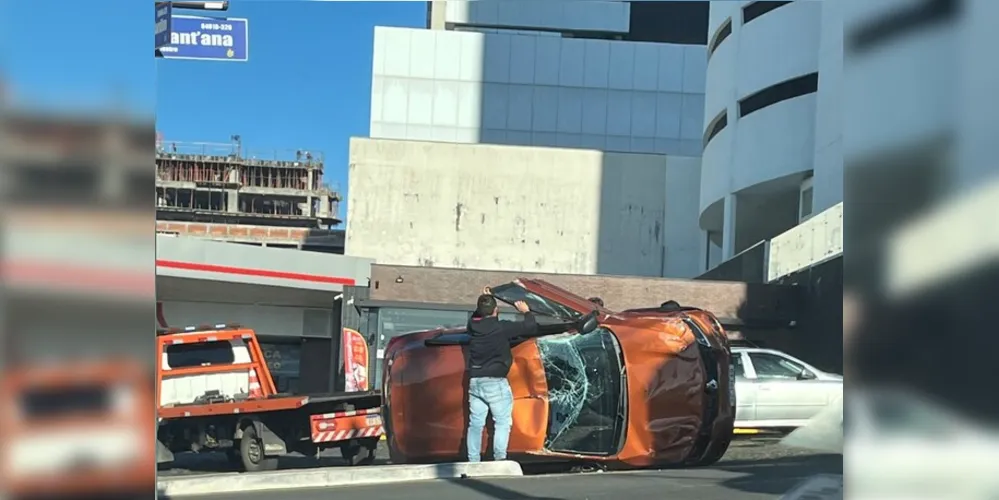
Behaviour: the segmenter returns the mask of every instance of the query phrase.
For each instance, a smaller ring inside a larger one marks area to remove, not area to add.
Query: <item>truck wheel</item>
[[[255,428],[251,425],[244,430],[240,443],[239,451],[243,466],[246,471],[251,472],[273,470],[277,468],[277,458],[273,457],[269,458],[264,456],[264,449],[262,441],[258,438]]]
[[[375,461],[375,452],[377,445],[377,439],[372,443],[367,439],[360,442],[350,442],[345,444],[340,447],[341,454],[343,458],[349,466],[369,465]]]

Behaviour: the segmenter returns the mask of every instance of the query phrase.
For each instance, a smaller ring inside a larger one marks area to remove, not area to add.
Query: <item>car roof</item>
[[[772,353],[785,354],[784,352],[776,349],[768,348],[755,347],[741,346],[732,346],[730,348],[731,352],[765,352]]]

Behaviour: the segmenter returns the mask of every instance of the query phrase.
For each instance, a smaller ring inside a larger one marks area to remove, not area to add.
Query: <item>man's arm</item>
[[[533,313],[529,310],[524,313],[524,321],[519,322],[520,330],[519,334],[513,336],[522,336],[526,337],[536,335],[538,331],[538,324]]]
[[[519,301],[514,304],[516,309],[524,315],[524,320],[519,322],[510,322],[508,330],[508,335],[511,339],[517,337],[524,337],[536,335],[538,329],[538,325],[533,313],[530,310],[528,306],[525,302]]]

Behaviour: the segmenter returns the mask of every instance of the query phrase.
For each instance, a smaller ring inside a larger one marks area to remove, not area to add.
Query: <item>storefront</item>
[[[392,338],[412,332],[432,329],[440,327],[449,328],[466,326],[474,308],[466,304],[446,304],[361,300],[356,303],[360,318],[359,330],[370,345],[371,378],[374,383],[373,387],[380,387],[382,379],[381,369],[384,348]],[[519,314],[511,308],[502,306],[500,315],[501,319],[519,319]]]
[[[158,238],[157,281],[157,328],[234,322],[255,329],[278,391],[299,394],[327,392],[339,383],[340,372],[334,368],[340,360],[341,319],[343,306],[343,290],[356,284],[367,285],[371,260],[288,249],[263,248],[188,238],[162,237]]]

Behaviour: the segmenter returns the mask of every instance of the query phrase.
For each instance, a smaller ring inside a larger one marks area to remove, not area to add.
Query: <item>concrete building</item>
[[[173,238],[159,234],[156,239],[156,273],[157,327],[161,328],[208,324],[235,323],[252,327],[258,335],[271,371],[280,390],[295,393],[314,393],[328,391],[338,379],[342,314],[350,314],[352,307],[343,307],[342,294],[346,288],[368,285],[372,260],[287,249],[246,246],[195,238]]]
[[[700,191],[700,227],[707,232],[710,268],[760,242],[770,239],[843,201],[842,139],[840,90],[842,75],[842,19],[838,2],[711,2],[705,101],[704,142]]]
[[[347,255],[371,256],[381,263],[421,266],[582,274],[690,277],[698,275],[702,266],[695,187],[699,179],[696,158],[636,153],[617,153],[578,149],[444,143],[353,138],[350,147],[350,171],[351,215],[347,224]]]
[[[432,29],[375,28],[370,137],[374,138],[586,148],[620,152],[654,153],[687,156],[700,156],[704,98],[706,3],[698,2],[549,1],[529,4],[510,2],[484,1],[480,2],[429,2]],[[647,25],[651,17],[667,24],[656,30]],[[676,12],[686,14],[685,23],[674,22]],[[639,19],[644,22],[633,33],[631,24]]]
[[[375,28],[370,139],[351,141],[351,215],[347,230],[347,254],[372,257],[381,263],[568,273],[692,277],[704,271],[704,239],[695,221],[702,141],[708,5],[703,2],[531,2],[428,2],[428,29]]]
[[[157,141],[156,162],[156,189],[157,229],[159,233],[203,238],[249,244],[342,253],[344,234],[333,229],[340,221],[337,215],[339,194],[323,182],[324,162],[321,154],[301,150],[292,152],[271,151],[260,153],[244,151],[237,135],[231,144],[183,143]]]

